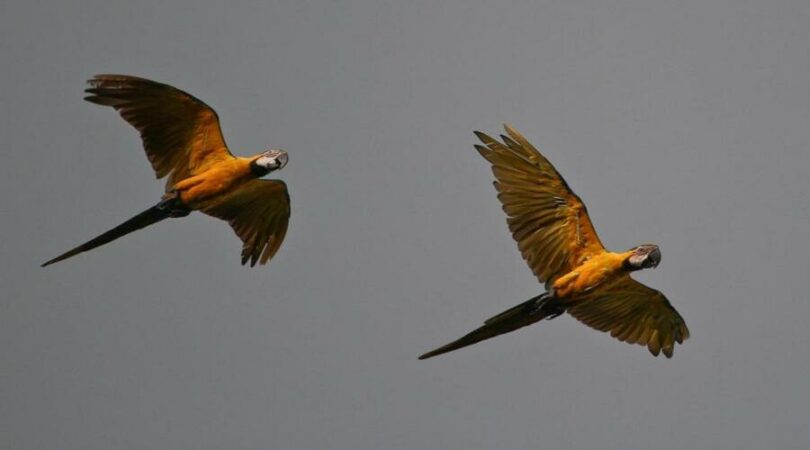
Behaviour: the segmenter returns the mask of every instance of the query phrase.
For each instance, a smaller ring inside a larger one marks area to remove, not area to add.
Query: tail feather
[[[84,252],[91,250],[135,231],[156,223],[161,221],[169,217],[176,217],[181,215],[182,210],[178,209],[178,205],[174,204],[169,204],[164,201],[144,211],[123,223],[91,240],[72,249],[42,264],[42,268]]]
[[[500,313],[485,321],[483,326],[452,342],[422,355],[418,358],[421,360],[429,358],[468,346],[476,343],[532,324],[543,319],[556,317],[564,311],[548,300],[554,299],[546,293],[540,295]]]

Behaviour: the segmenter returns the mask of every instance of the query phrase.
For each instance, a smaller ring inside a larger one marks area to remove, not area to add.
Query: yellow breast
[[[575,298],[624,273],[623,262],[629,255],[629,253],[619,253],[605,252],[600,254],[595,255],[570,272],[555,280],[552,286],[556,297],[561,298]]]
[[[219,162],[198,175],[182,180],[175,185],[175,189],[180,193],[180,197],[182,202],[193,209],[200,203],[213,197],[225,194],[229,192],[253,177],[250,168],[250,160],[246,158],[235,158]]]

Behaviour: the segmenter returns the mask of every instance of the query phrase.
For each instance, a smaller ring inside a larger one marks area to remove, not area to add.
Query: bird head
[[[625,262],[626,266],[631,270],[638,270],[648,268],[654,268],[658,266],[661,260],[661,253],[659,247],[653,244],[643,244],[631,249],[632,252]]]
[[[288,161],[288,155],[286,151],[279,149],[271,149],[261,154],[251,162],[251,168],[255,174],[259,177],[263,176],[273,171],[281,169],[285,167]]]

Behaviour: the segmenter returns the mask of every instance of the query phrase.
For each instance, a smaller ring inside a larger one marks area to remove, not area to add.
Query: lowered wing
[[[597,288],[585,298],[578,300],[566,311],[582,323],[597,330],[607,332],[620,341],[642,345],[646,345],[651,353],[657,357],[662,350],[667,358],[672,357],[675,343],[681,344],[691,335],[683,319],[662,293],[647,286],[626,275],[614,282]]]
[[[204,213],[228,222],[243,242],[241,257],[243,266],[249,261],[252,268],[256,263],[265,264],[270,260],[280,247],[287,231],[290,214],[290,204],[286,184],[279,180],[269,180],[253,179],[228,194],[205,203],[200,209]]]

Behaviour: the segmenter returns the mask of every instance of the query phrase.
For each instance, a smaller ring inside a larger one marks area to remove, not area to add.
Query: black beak
[[[656,268],[660,263],[661,259],[661,255],[660,250],[657,248],[650,252],[646,259],[644,266],[648,268],[651,267]]]

